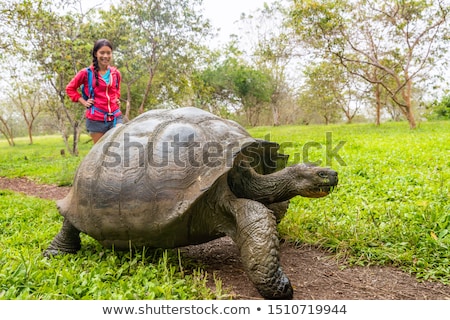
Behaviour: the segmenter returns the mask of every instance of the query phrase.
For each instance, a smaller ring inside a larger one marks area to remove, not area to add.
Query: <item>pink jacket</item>
[[[98,77],[99,86],[96,86],[96,80],[94,74],[94,67],[91,65],[90,67],[92,71],[93,78],[92,79],[92,84],[94,91],[94,104],[95,108],[88,108],[86,111],[86,118],[95,121],[105,121],[105,113],[109,113],[111,114],[117,110],[120,110],[114,114],[116,117],[122,115],[117,102],[120,97],[120,91],[121,73],[114,67],[110,66],[110,80],[108,86],[100,74]],[[84,83],[84,89],[86,96],[89,96],[88,79],[88,73],[85,67],[79,71],[66,87],[66,93],[73,102],[78,102],[78,100],[82,95],[78,90]],[[111,115],[106,117],[106,121],[111,121],[115,118]]]

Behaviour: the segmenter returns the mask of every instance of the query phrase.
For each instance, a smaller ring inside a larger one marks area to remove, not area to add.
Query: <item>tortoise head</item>
[[[338,183],[338,176],[337,172],[331,169],[317,166],[310,164],[299,164],[288,167],[273,173],[264,175],[256,173],[252,167],[245,165],[245,162],[241,162],[241,164],[232,168],[228,174],[228,184],[234,194],[239,198],[243,198],[252,199],[267,204],[283,202],[299,195],[304,197],[315,198],[323,197],[329,194]]]
[[[337,172],[331,169],[310,164],[297,164],[289,168],[291,179],[290,187],[295,189],[297,194],[304,197],[315,198],[323,197],[329,194],[338,184],[338,176]]]

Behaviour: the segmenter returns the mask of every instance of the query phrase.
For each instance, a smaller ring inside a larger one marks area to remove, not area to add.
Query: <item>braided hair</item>
[[[96,56],[97,51],[101,48],[105,46],[109,47],[112,51],[113,49],[112,44],[106,39],[100,39],[95,42],[92,53],[93,59],[94,73],[96,81],[96,86],[100,85],[99,84],[98,79],[98,70],[99,72],[98,60]]]

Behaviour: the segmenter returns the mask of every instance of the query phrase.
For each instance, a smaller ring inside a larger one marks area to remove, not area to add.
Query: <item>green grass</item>
[[[409,131],[404,123],[390,123],[377,127],[365,124],[328,126],[263,128],[250,130],[254,136],[263,137],[270,131],[272,140],[282,142],[290,147],[284,149],[285,153],[292,155],[300,153],[303,145],[311,140],[323,144],[323,149],[315,148],[309,158],[326,164],[325,146],[326,142],[326,132],[331,132],[333,149],[340,141],[346,141],[338,153],[346,165],[341,165],[333,158],[330,166],[339,172],[339,187],[329,197],[319,199],[295,198],[291,203],[290,210],[280,225],[281,236],[294,242],[318,245],[338,254],[348,262],[361,265],[376,264],[397,266],[408,272],[413,273],[419,278],[436,280],[450,284],[450,122],[440,122],[422,123],[417,130]]]
[[[66,300],[101,299],[215,299],[227,297],[222,291],[220,281],[216,281],[216,288],[214,292],[205,285],[209,275],[197,267],[190,265],[188,261],[182,261],[175,250],[142,250],[138,252],[116,252],[102,248],[98,243],[91,238],[83,235],[82,239],[83,247],[77,255],[60,256],[48,259],[42,256],[42,252],[59,230],[62,220],[57,211],[53,201],[24,196],[3,190],[0,194],[0,299],[62,299]]]
[[[0,299],[63,299],[67,300],[96,299],[222,299],[230,297],[222,290],[220,280],[213,279],[215,284],[214,292],[206,286],[206,281],[211,277],[198,266],[180,258],[177,250],[143,250],[139,252],[116,252],[102,248],[97,242],[88,236],[82,235],[82,248],[78,254],[47,259],[42,256],[42,252],[61,228],[62,219],[53,201],[30,197],[5,190],[0,190]],[[29,145],[27,139],[16,139],[16,147],[9,147],[5,141],[0,141],[0,176],[13,177],[27,177],[37,182],[67,185],[71,183],[78,164],[91,148],[93,143],[83,143],[90,139],[83,135],[80,147],[80,157],[61,156],[60,150],[65,148],[61,138],[55,136],[34,138],[35,144]]]
[[[45,136],[33,137],[34,144],[30,145],[28,138],[15,138],[16,147],[10,147],[4,140],[0,140],[0,176],[7,177],[27,177],[37,182],[42,183],[56,184],[62,186],[71,184],[73,179],[74,174],[82,157],[87,154],[92,146],[90,139],[87,135],[82,135],[79,145],[79,157],[70,156],[66,150],[64,157],[60,151],[65,149],[64,142],[60,136]]]
[[[283,152],[290,155],[290,163],[303,161],[305,146],[309,146],[307,155],[310,161],[322,161],[322,165],[329,165],[339,172],[339,187],[330,195],[322,199],[294,198],[287,215],[279,226],[281,236],[291,242],[313,244],[334,252],[349,264],[366,265],[394,265],[421,278],[450,283],[450,121],[422,123],[417,130],[411,131],[405,123],[388,123],[378,127],[366,124],[321,126],[292,126],[251,128],[249,133],[260,138],[269,137],[281,144]],[[225,297],[218,281],[216,292],[211,292],[205,285],[206,274],[188,261],[180,261],[176,250],[145,250],[133,254],[106,250],[89,237],[84,235],[82,251],[77,255],[45,259],[40,255],[61,227],[61,219],[53,202],[0,190],[0,298],[7,299],[215,299]],[[70,184],[79,162],[92,146],[85,135],[80,146],[81,157],[61,156],[59,151],[65,147],[59,137],[35,137],[35,145],[29,145],[26,139],[16,139],[17,146],[12,148],[4,141],[0,141],[0,176],[15,177],[26,176],[40,183]],[[342,141],[338,154],[345,163],[339,163],[338,157],[327,159],[327,131],[330,152]]]

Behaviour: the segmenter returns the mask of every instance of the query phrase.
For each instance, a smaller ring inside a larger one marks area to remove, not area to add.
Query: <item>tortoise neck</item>
[[[231,170],[228,175],[228,184],[235,195],[239,198],[245,198],[255,200],[262,203],[267,204],[282,202],[290,199],[298,194],[292,184],[292,180],[290,167],[277,172],[265,175],[257,174],[252,168],[240,167],[236,167]]]

